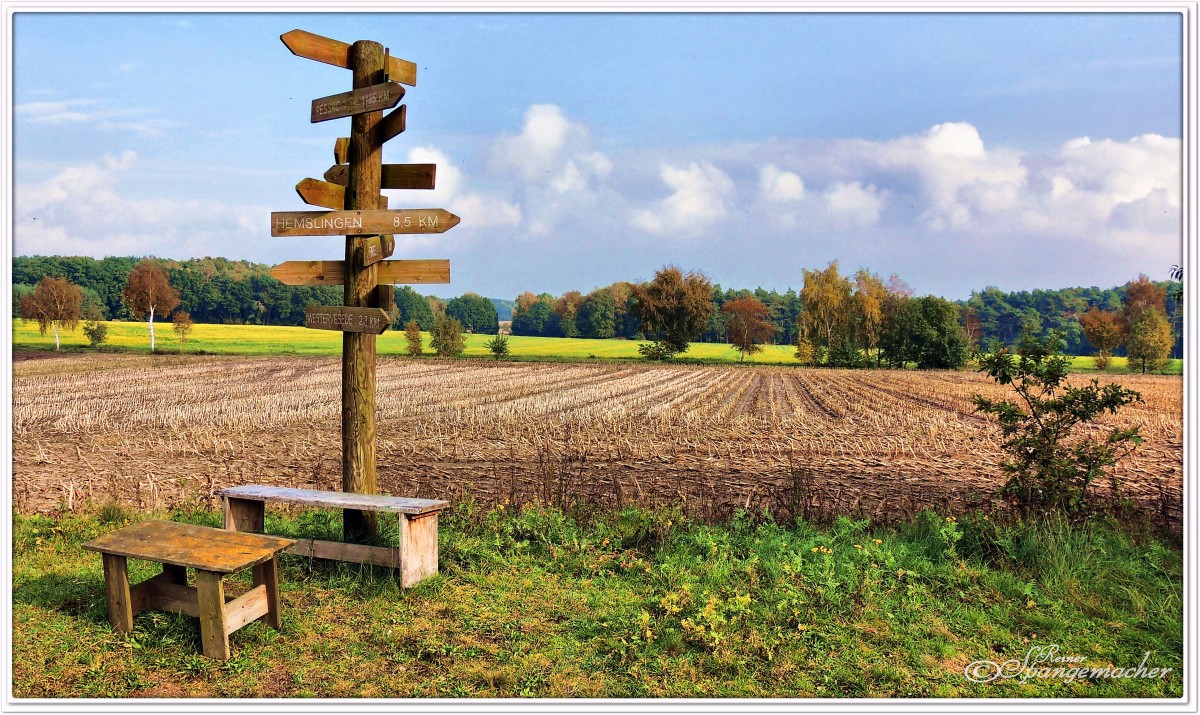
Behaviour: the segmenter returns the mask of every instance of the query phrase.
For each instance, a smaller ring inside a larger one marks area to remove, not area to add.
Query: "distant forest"
[[[486,298],[470,293],[447,301],[421,294],[409,286],[397,287],[395,317],[397,328],[414,319],[427,331],[432,325],[434,312],[444,310],[473,332],[496,333],[498,320],[513,320],[512,333],[520,335],[642,339],[638,322],[628,309],[629,283],[618,283],[584,294],[573,290],[561,296],[526,293],[513,300]],[[180,294],[180,309],[188,312],[196,323],[304,325],[307,304],[339,305],[343,302],[341,287],[287,287],[269,275],[267,265],[209,257],[179,261],[157,259]],[[1008,292],[990,286],[975,292],[966,300],[956,301],[963,321],[978,321],[977,336],[980,346],[1013,345],[1027,326],[1043,335],[1059,330],[1067,353],[1081,355],[1093,353],[1077,318],[1092,307],[1120,312],[1125,298],[1125,286],[1101,288],[1095,286]],[[84,310],[94,306],[105,319],[133,320],[121,298],[129,273],[140,257],[111,257],[107,258],[22,256],[13,258],[13,294],[14,316],[18,299],[46,275],[65,278],[82,287],[85,297]],[[799,292],[713,286],[714,311],[699,342],[726,342],[727,314],[720,310],[725,303],[745,296],[755,297],[768,308],[770,322],[776,327],[775,344],[795,344],[798,339],[798,319],[803,307]],[[1167,314],[1177,337],[1172,356],[1182,355],[1182,306],[1175,281],[1153,281],[1167,290]]]

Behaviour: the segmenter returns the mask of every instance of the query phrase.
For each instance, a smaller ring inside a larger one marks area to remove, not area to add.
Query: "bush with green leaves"
[[[1084,434],[1080,429],[1105,413],[1115,414],[1123,407],[1141,399],[1139,393],[1114,383],[1101,386],[1097,378],[1082,387],[1067,382],[1070,358],[1055,353],[1058,336],[1042,339],[1026,333],[1016,355],[1003,350],[980,358],[980,369],[1002,385],[1011,386],[1017,399],[992,400],[976,393],[973,398],[977,411],[997,417],[1004,438],[1003,447],[1010,457],[1001,467],[1009,477],[1002,491],[1024,511],[1062,511],[1073,516],[1085,516],[1090,512],[1089,488],[1106,473],[1115,481],[1109,469],[1141,442],[1137,428],[1115,428],[1103,439]]]
[[[510,351],[507,336],[498,334],[491,340],[485,343],[485,347],[490,350],[496,360],[498,360],[509,355]]]
[[[465,343],[462,333],[462,325],[455,318],[444,315],[437,315],[435,319],[430,344],[439,357],[456,357],[464,351]]]
[[[672,359],[677,352],[665,342],[661,341],[640,344],[637,349],[639,354],[649,360],[656,361],[666,361]]]

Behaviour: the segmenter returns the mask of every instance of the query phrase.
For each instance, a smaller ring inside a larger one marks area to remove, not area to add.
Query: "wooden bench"
[[[228,635],[257,619],[276,629],[281,628],[281,620],[276,555],[294,545],[294,540],[255,534],[232,533],[226,530],[160,520],[137,523],[99,537],[83,545],[84,549],[102,553],[110,624],[117,632],[127,633],[133,630],[133,617],[142,610],[155,609],[200,618],[203,655],[222,660],[230,658]],[[224,595],[223,576],[253,566],[253,589],[236,598]],[[127,566],[128,557],[162,563],[163,573],[130,587]],[[187,586],[187,568],[195,569],[196,587]]]
[[[450,505],[447,501],[255,485],[246,485],[220,490],[223,500],[225,528],[236,531],[262,532],[264,528],[265,501],[280,502],[303,506],[398,513],[399,531],[398,546],[394,548],[309,539],[299,540],[288,552],[311,557],[376,565],[399,570],[401,587],[408,588],[438,573],[438,513]]]

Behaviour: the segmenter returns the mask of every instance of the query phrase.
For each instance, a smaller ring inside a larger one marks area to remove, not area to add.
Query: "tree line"
[[[764,343],[795,345],[800,360],[812,364],[847,366],[913,363],[925,367],[953,365],[960,353],[1014,345],[1024,333],[1056,338],[1063,353],[1125,355],[1131,337],[1157,331],[1158,343],[1164,336],[1158,316],[1166,321],[1174,354],[1181,352],[1182,299],[1179,281],[1152,282],[1144,276],[1123,286],[1004,292],[992,286],[975,292],[965,301],[952,302],[933,296],[914,298],[908,285],[895,274],[885,280],[865,269],[843,276],[836,261],[822,270],[802,269],[802,290],[731,289],[712,284],[701,275],[667,267],[646,283],[618,282],[589,292],[569,291],[561,295],[522,293],[513,301],[511,331],[514,335],[649,340],[658,353],[691,342],[725,342],[746,347],[745,356]],[[123,295],[135,265],[148,262],[158,266],[179,296],[178,310],[196,322],[303,325],[308,304],[339,305],[343,290],[336,286],[286,286],[270,276],[266,265],[210,257],[177,261],[156,258],[14,257],[14,310],[45,276],[65,279],[81,288],[81,315],[120,320],[142,319]],[[496,335],[506,303],[471,293],[447,300],[423,295],[407,285],[395,290],[394,326],[401,329],[414,321],[422,331],[432,331],[439,315],[454,319],[462,331]],[[1127,309],[1130,301],[1155,305],[1154,327],[1134,326],[1142,312]],[[688,307],[686,339],[672,322],[671,311]],[[1108,316],[1107,332],[1097,329],[1097,315]]]

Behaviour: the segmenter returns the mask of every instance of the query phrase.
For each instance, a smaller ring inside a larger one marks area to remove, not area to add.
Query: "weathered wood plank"
[[[148,608],[195,617],[199,616],[197,588],[168,582],[163,579],[157,577],[143,583],[149,586]]]
[[[347,69],[351,68],[350,44],[297,29],[280,35],[281,40],[294,55]],[[416,86],[417,69],[414,63],[389,55],[386,64],[387,75],[393,80],[411,86]]]
[[[390,317],[384,309],[372,307],[330,306],[311,305],[306,307],[306,327],[312,329],[337,330],[344,332],[363,333],[377,335],[385,331],[390,325]]]
[[[450,282],[450,262],[444,259],[402,260],[383,261],[378,264],[378,284],[444,284]],[[285,285],[342,285],[344,278],[344,265],[342,261],[287,261],[273,267],[268,273]]]
[[[362,265],[367,266],[377,263],[384,259],[382,240],[380,236],[370,236],[365,238],[361,242],[361,247],[362,255],[361,259]]]
[[[255,586],[263,586],[265,590],[268,612],[260,618],[265,624],[277,630],[282,627],[281,612],[281,601],[279,591],[278,578],[277,559],[272,559],[253,567],[253,582]]]
[[[436,164],[383,164],[381,170],[380,189],[411,189],[415,190],[434,189],[436,184]],[[323,178],[328,182],[344,186],[348,183],[348,165],[333,165],[324,173]]]
[[[137,523],[99,537],[83,545],[84,549],[117,556],[142,559],[185,567],[224,573],[231,573],[264,561],[290,546],[295,540],[252,533],[230,531],[161,520],[151,520]]]
[[[459,224],[461,218],[445,209],[433,208],[429,209],[376,209],[332,211],[271,212],[271,236],[276,237],[307,236],[359,236],[381,234],[441,234]]]
[[[353,508],[413,515],[442,510],[450,506],[449,501],[398,497],[376,494],[360,494],[262,485],[244,485],[219,490],[220,495],[246,499],[254,499],[308,506],[334,508]]]
[[[399,516],[399,549],[402,588],[410,588],[421,581],[438,573],[438,518],[436,513],[415,518],[403,514]]]
[[[222,575],[223,574],[198,568],[196,572],[198,612],[200,623],[203,654],[208,657],[224,660],[230,657]]]
[[[350,137],[342,137],[335,140],[334,153],[334,158],[335,164],[344,164],[348,163],[348,157]]]
[[[225,634],[229,635],[251,622],[259,619],[268,614],[268,606],[267,591],[265,585],[258,585],[240,596],[225,604]]]
[[[264,531],[265,510],[263,502],[256,500],[245,500],[226,496],[223,500],[223,525],[226,530],[260,533]]]
[[[181,585],[187,585],[187,570],[183,567],[164,563],[162,566],[162,574],[161,578],[166,582]]]
[[[406,130],[406,105],[399,105],[401,106],[383,117],[375,129],[377,143],[382,144]]]
[[[133,611],[132,596],[128,579],[127,558],[123,555],[107,553],[103,553],[103,567],[110,625],[117,631],[121,633],[131,632],[133,628]]]
[[[400,558],[398,549],[394,547],[371,546],[351,543],[306,539],[301,541],[286,552],[306,557],[336,560],[373,565],[388,568],[399,568]]]
[[[394,82],[386,82],[313,100],[311,107],[311,122],[315,123],[369,112],[373,112],[394,107],[403,98],[405,91],[402,86]]]

